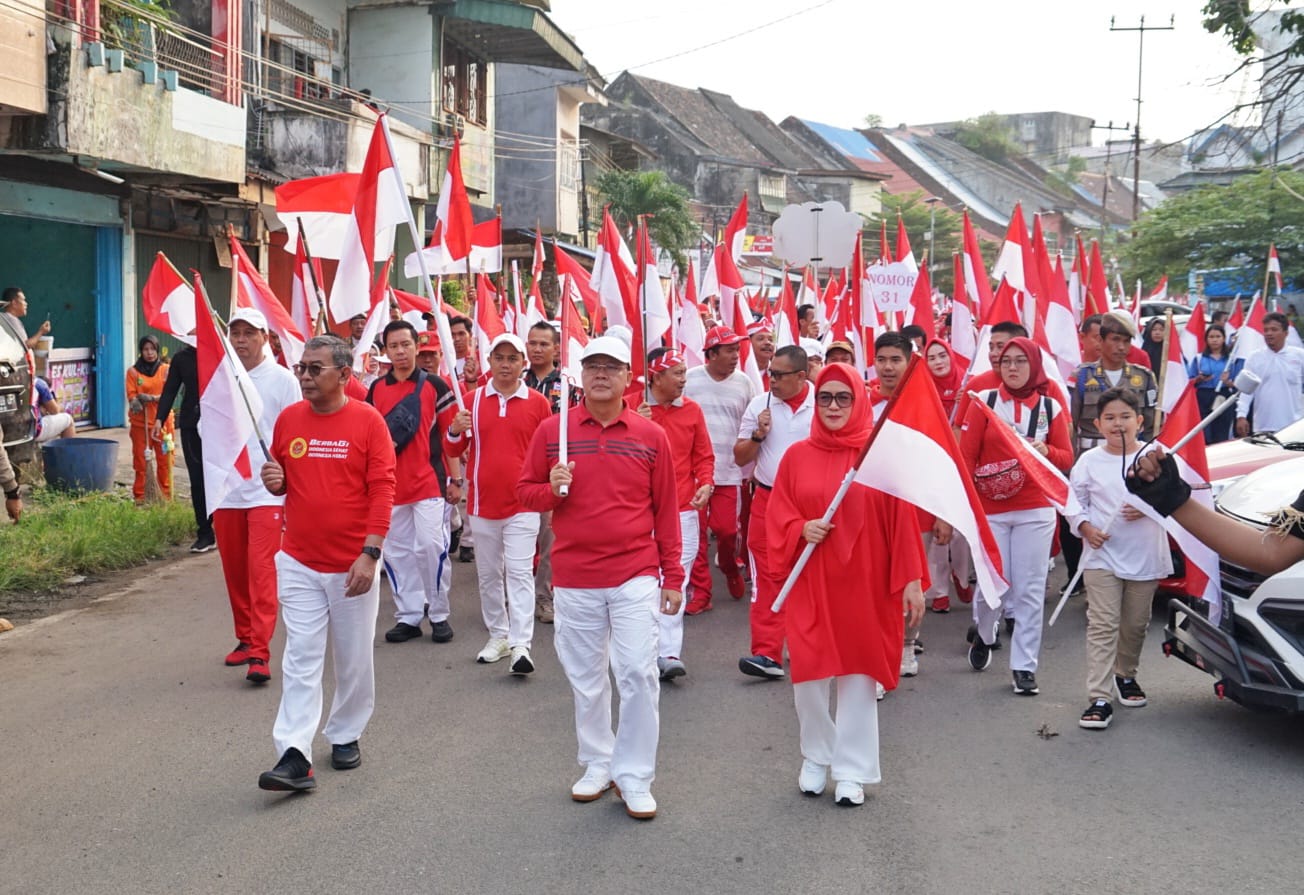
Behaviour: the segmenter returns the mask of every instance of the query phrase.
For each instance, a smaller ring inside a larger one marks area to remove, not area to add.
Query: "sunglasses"
[[[843,392],[833,393],[820,391],[816,395],[816,401],[819,406],[827,408],[835,404],[841,408],[847,408],[851,407],[854,401],[854,394],[851,392]]]
[[[316,362],[307,364],[299,363],[293,364],[293,371],[296,376],[302,376],[305,372],[312,378],[318,378],[326,369],[344,369],[344,366],[334,365],[327,365]]]

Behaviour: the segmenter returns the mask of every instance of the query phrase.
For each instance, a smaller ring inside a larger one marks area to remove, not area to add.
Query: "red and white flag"
[[[1232,360],[1239,358],[1245,360],[1258,351],[1268,347],[1263,332],[1263,321],[1266,314],[1261,294],[1256,292],[1244,321],[1236,326],[1236,343],[1231,355]],[[1236,310],[1240,311],[1239,300]]]
[[[987,417],[986,437],[998,446],[1003,455],[1017,457],[1026,476],[1025,485],[1034,489],[1041,497],[1061,514],[1067,516],[1082,515],[1082,508],[1065,475],[1032,447],[1030,443],[983,401],[974,399],[969,406],[979,408]]]
[[[437,222],[430,244],[420,251],[425,260],[425,270],[431,276],[451,276],[467,274],[469,268],[472,273],[496,273],[502,271],[502,241],[501,218],[497,217],[473,226],[469,254],[456,257],[443,241],[444,235],[442,223]],[[422,276],[421,264],[415,251],[404,258],[404,275],[409,278]]]
[[[523,293],[517,262],[512,261],[512,280],[515,296],[516,334],[524,341],[528,341],[529,330],[538,323],[546,323],[548,318],[543,308],[542,301],[537,290],[537,273],[529,293]]]
[[[353,348],[353,369],[360,377],[366,373],[367,355],[372,351],[376,340],[390,320],[389,311],[389,277],[393,259],[388,259],[385,264],[379,277],[376,278],[369,291],[370,303],[362,334]]]
[[[688,272],[683,292],[679,299],[678,323],[676,329],[677,343],[680,351],[684,354],[689,368],[705,364],[705,335],[706,331],[702,318],[702,309],[696,300],[694,270],[690,259]]]
[[[662,346],[662,341],[670,327],[669,307],[661,282],[658,266],[645,219],[640,219],[637,234],[638,259],[636,280],[638,284],[637,307],[646,320],[645,353]]]
[[[473,218],[469,198],[462,175],[460,159],[460,138],[455,135],[439,196],[436,213],[437,228],[440,232],[440,242],[448,256],[456,261],[467,258],[475,243]],[[501,233],[500,228],[497,242],[501,247]],[[472,271],[480,271],[473,263]],[[501,269],[501,253],[498,267]]]
[[[490,345],[495,338],[508,332],[506,325],[498,310],[498,295],[487,276],[482,274],[476,276],[477,290],[475,306],[475,335],[477,344],[479,363],[482,377],[487,376],[490,369],[489,363]]]
[[[1282,294],[1283,288],[1282,271],[1279,257],[1274,243],[1269,250],[1267,265],[1267,271],[1275,277],[1278,296]]]
[[[301,225],[315,259],[341,259],[353,215],[360,177],[359,173],[340,173],[291,181],[275,189],[277,204],[276,215],[288,231],[287,252],[297,252],[299,248],[299,230]],[[378,232],[372,260],[382,261],[393,252],[393,231]]]
[[[971,377],[992,369],[988,355],[992,328],[996,324],[1002,322],[1019,322],[1019,313],[1016,300],[1016,290],[1006,281],[1002,279],[992,299],[985,307],[984,314],[978,336],[975,352],[969,371]]]
[[[302,241],[298,241],[291,281],[291,316],[297,329],[307,337],[316,333],[317,322],[323,310],[322,295],[318,288],[323,281],[321,266],[315,256],[309,263]]]
[[[568,378],[573,385],[581,382],[581,366],[580,361],[584,347],[588,344],[588,337],[580,320],[575,302],[564,299],[561,303],[560,316],[561,323],[559,367],[562,375]],[[562,275],[563,294],[570,289],[567,275]]]
[[[922,327],[926,337],[925,344],[936,337],[936,320],[934,310],[931,284],[927,269],[919,268],[908,306],[904,314],[902,326],[913,324]]]
[[[142,288],[143,310],[147,325],[194,345],[193,333],[196,326],[194,290],[170,262],[162,252],[157,252],[153,266]]]
[[[1222,616],[1219,555],[1192,535],[1171,517],[1160,517],[1144,502],[1138,501],[1131,504],[1162,525],[1178,546],[1185,558],[1185,593],[1208,601],[1211,621],[1216,624]],[[1191,440],[1174,456],[1182,479],[1192,487],[1191,497],[1213,510],[1212,493],[1208,487],[1209,471],[1203,436],[1197,436]],[[1187,388],[1171,410],[1156,441],[1168,449],[1200,422],[1196,390],[1193,386]]]
[[[368,313],[375,274],[374,261],[390,256],[377,254],[377,244],[387,240],[392,245],[394,227],[407,221],[406,197],[395,162],[390,155],[385,134],[385,118],[381,114],[374,128],[363,170],[357,184],[357,191],[340,250],[339,263],[328,300],[331,315],[335,321],[346,321],[360,313]]]
[[[604,318],[601,298],[592,285],[589,273],[554,241],[554,261],[559,282],[565,282],[565,287],[561,293],[563,301],[569,300],[582,306],[589,318],[591,331],[595,333],[603,332],[606,326]]]
[[[747,335],[752,319],[744,293],[744,281],[727,249],[722,245],[716,247],[715,259],[718,279],[720,285],[720,311],[723,323],[742,338],[740,342],[739,368],[756,385],[758,392],[765,390],[761,371]]]
[[[740,201],[725,227],[723,242],[735,263],[741,262],[749,214],[748,197],[745,191]]]
[[[1165,369],[1162,375],[1163,391],[1160,397],[1160,407],[1165,414],[1169,414],[1186,391],[1189,381],[1188,369],[1183,360],[1181,341],[1175,325],[1168,338],[1167,355]],[[1164,420],[1163,427],[1168,428],[1170,420]]]
[[[800,333],[796,302],[788,275],[788,270],[785,265],[782,275],[782,279],[775,316],[775,345],[776,349],[788,346],[800,345]]]
[[[1232,304],[1232,310],[1226,322],[1227,335],[1229,340],[1233,338],[1238,330],[1244,325],[1244,309],[1241,299],[1241,294],[1237,293]]]
[[[249,480],[254,474],[254,464],[264,458],[251,458],[248,447],[257,432],[254,420],[261,417],[263,410],[262,400],[242,364],[235,361],[233,352],[225,338],[218,330],[199,286],[197,273],[190,313],[194,314],[200,416],[198,429],[203,445],[204,488],[207,507],[217,507],[239,480]]]
[[[1183,355],[1186,360],[1191,361],[1204,350],[1206,332],[1207,328],[1203,302],[1197,300],[1192,307],[1191,315],[1187,320],[1180,334],[1180,341]]]
[[[1160,279],[1148,297],[1149,300],[1166,300],[1168,297],[1168,278],[1165,274]]]
[[[975,354],[977,338],[973,303],[965,282],[965,254],[956,252],[953,259],[954,265],[954,284],[951,308],[951,326],[950,343],[953,350],[970,365]]]
[[[602,223],[595,253],[591,283],[593,290],[600,296],[607,327],[622,325],[634,332],[638,330],[636,265],[608,210],[604,207]]]
[[[300,362],[306,340],[304,336],[295,324],[289,312],[272,291],[269,285],[249,259],[238,239],[232,234],[229,238],[236,280],[236,306],[255,308],[267,319],[269,330],[278,337],[287,366],[292,366]]]
[[[896,241],[895,261],[906,264],[912,273],[918,271],[918,265],[913,253],[904,221],[902,216],[898,212],[898,223]]]
[[[970,476],[966,471],[952,428],[924,365],[915,357],[875,429],[869,449],[857,469],[854,481],[901,499],[949,523],[971,548],[977,580],[988,603],[996,607],[1009,586],[1003,577],[1000,553]]]

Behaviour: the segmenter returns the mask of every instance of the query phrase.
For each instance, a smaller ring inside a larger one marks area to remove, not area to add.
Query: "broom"
[[[157,504],[163,499],[157,476],[157,459],[153,440],[150,434],[151,427],[148,411],[146,417],[146,448],[144,453],[145,463],[145,495],[144,499],[146,504]]]

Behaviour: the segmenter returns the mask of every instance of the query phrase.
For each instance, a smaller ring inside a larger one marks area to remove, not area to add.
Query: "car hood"
[[[1237,439],[1206,447],[1206,453],[1211,481],[1238,478],[1265,466],[1300,458],[1300,452],[1286,450],[1270,442],[1253,443],[1247,439]]]
[[[1304,488],[1304,457],[1287,453],[1291,459],[1262,468],[1243,477],[1225,488],[1216,501],[1219,511],[1247,522],[1260,526],[1266,525],[1278,510],[1292,503]]]

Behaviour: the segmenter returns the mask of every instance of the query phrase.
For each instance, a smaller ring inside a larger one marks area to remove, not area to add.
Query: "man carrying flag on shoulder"
[[[279,600],[286,633],[282,699],[272,735],[280,758],[275,768],[259,776],[259,788],[275,791],[299,791],[316,788],[311,749],[322,709],[322,676],[328,636],[331,642],[335,680],[333,703],[323,734],[332,745],[332,766],[338,770],[356,768],[361,762],[359,739],[374,709],[374,638],[379,599],[378,563],[390,522],[394,493],[395,448],[384,420],[374,408],[345,396],[344,387],[351,374],[352,353],[347,343],[333,335],[310,338],[295,371],[305,400],[284,410],[277,421],[271,449],[272,459],[263,465],[260,476],[269,493],[285,496],[285,531],[277,563]]]
[[[238,643],[225,659],[226,666],[248,666],[246,680],[258,685],[269,681],[270,644],[277,618],[277,583],[275,559],[281,545],[284,497],[270,494],[257,478],[245,479],[232,469],[227,479],[228,491],[212,513],[212,524],[219,550]],[[240,307],[231,316],[228,327],[230,345],[262,402],[257,431],[245,446],[250,458],[261,456],[258,433],[271,433],[281,412],[303,398],[294,375],[265,354],[269,327],[263,314],[256,309]]]

